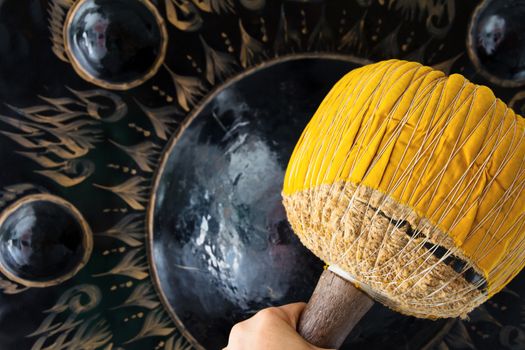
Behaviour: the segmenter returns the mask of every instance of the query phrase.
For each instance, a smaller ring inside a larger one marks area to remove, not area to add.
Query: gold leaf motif
[[[74,94],[78,99],[84,103],[85,109],[88,115],[95,119],[112,123],[119,121],[127,114],[128,110],[127,104],[122,99],[120,96],[107,90],[99,89],[80,91],[69,88],[67,89]],[[107,103],[103,104],[100,102],[95,102],[92,98],[101,99],[107,99]]]
[[[105,231],[97,233],[94,235],[102,236],[111,237],[119,240],[123,242],[132,247],[138,247],[143,245],[144,233],[144,226],[143,215],[134,213],[136,214],[129,214],[123,217],[116,225]]]
[[[68,97],[54,98],[45,97],[39,95],[38,98],[47,103],[33,106],[21,108],[10,105],[7,105],[10,109],[32,121],[39,123],[47,123],[61,128],[63,122],[76,118],[84,116],[88,116],[99,121],[110,122],[117,122],[125,116],[128,110],[127,106],[121,98],[116,94],[106,90],[99,89],[80,91],[66,87],[77,99]]]
[[[469,315],[469,322],[476,323],[483,322],[487,323],[491,323],[499,327],[500,327],[504,326],[493,316],[492,316],[487,307],[485,305],[487,304],[482,304],[482,305],[473,310]]]
[[[67,333],[75,328],[81,324],[82,324],[83,320],[77,320],[76,315],[69,315],[64,322],[56,322],[52,324],[52,326],[47,329],[46,337],[48,338],[61,333],[63,334]],[[48,317],[53,323],[55,319],[54,316]]]
[[[274,44],[274,49],[277,54],[282,52],[287,53],[294,52],[301,48],[301,40],[300,36],[299,31],[289,27],[288,21],[285,10],[284,5],[285,4],[281,4],[280,13],[279,23],[276,38]]]
[[[235,68],[234,68],[237,64],[233,57],[226,53],[220,52],[213,49],[207,44],[201,36],[199,36],[201,42],[204,50],[206,62],[206,78],[210,84],[214,85],[216,80],[217,79],[221,81],[230,76],[235,72]]]
[[[184,0],[180,1],[176,0],[165,0],[166,14],[169,22],[177,28],[183,31],[193,32],[193,31],[199,30],[203,23],[203,19],[194,3],[188,0]]]
[[[462,56],[463,56],[463,53],[460,53],[455,56],[440,63],[436,64],[432,66],[434,69],[442,71],[447,75],[449,75],[455,62]]]
[[[189,111],[191,106],[192,106],[196,103],[198,99],[205,91],[204,85],[202,83],[198,78],[187,76],[182,76],[175,74],[167,65],[163,65],[169,73],[171,77],[175,87],[176,91],[177,100],[180,105],[185,111]]]
[[[112,140],[108,140],[114,145],[122,150],[132,158],[136,163],[142,171],[149,172],[153,172],[153,168],[156,164],[156,160],[159,154],[160,146],[150,141],[146,141],[133,146],[124,146]]]
[[[106,347],[103,348],[103,350],[126,350],[122,348],[120,347],[113,348],[114,344],[113,343],[109,343]]]
[[[65,17],[67,12],[74,2],[73,0],[53,0],[49,2],[48,13],[49,16],[48,21],[48,28],[50,31],[51,36],[50,37],[52,44],[52,50],[59,59],[65,62],[69,62],[66,55],[65,50],[63,36],[63,29]]]
[[[129,340],[124,343],[127,344],[147,337],[156,336],[167,336],[171,334],[175,329],[172,325],[171,321],[161,308],[157,308],[148,313],[143,324],[142,328],[136,336]]]
[[[243,25],[241,20],[239,20],[239,25],[241,36],[240,60],[243,68],[246,68],[253,65],[258,62],[263,55],[263,45],[258,41],[249,35],[245,29]]]
[[[433,350],[449,350],[449,348],[447,344],[443,341],[440,342],[440,343],[434,346]]]
[[[307,45],[308,51],[317,50],[333,50],[333,39],[334,39],[332,30],[329,25],[326,19],[325,12],[325,8],[323,5],[319,19],[317,23],[313,29],[308,39]]]
[[[145,209],[144,205],[147,201],[147,194],[148,186],[144,186],[143,183],[147,181],[145,178],[138,176],[129,179],[119,185],[113,186],[105,186],[97,184],[93,184],[95,187],[106,190],[112,192],[117,195],[123,200],[132,208],[136,210],[143,210]]]
[[[398,40],[398,36],[401,26],[402,25],[398,25],[392,32],[385,37],[371,50],[371,54],[378,57],[382,58],[397,57],[400,52]]]
[[[60,123],[66,122],[71,119],[86,115],[84,112],[70,109],[65,106],[70,105],[71,108],[76,107],[82,107],[76,104],[77,101],[68,98],[62,99],[50,99],[39,96],[39,98],[52,104],[47,105],[39,105],[21,108],[6,104],[7,107],[16,113],[21,115],[30,120],[39,123],[50,124],[56,126],[60,126]]]
[[[172,129],[171,124],[177,123],[175,119],[180,114],[178,109],[171,105],[158,108],[153,108],[147,107],[136,100],[135,100],[137,104],[147,116],[151,122],[154,128],[156,134],[159,138],[163,140],[167,140],[169,135],[172,133]]]
[[[472,339],[463,321],[459,320],[455,320],[453,325],[449,332],[445,335],[444,340],[447,344],[453,348],[458,349],[476,349]]]
[[[82,284],[73,287],[65,291],[60,297],[53,307],[43,312],[48,315],[36,330],[27,336],[29,338],[38,336],[38,338],[32,346],[31,350],[54,350],[77,349],[85,349],[94,350],[105,345],[111,340],[112,336],[109,330],[107,323],[96,315],[88,319],[83,319],[79,316],[94,309],[99,303],[101,299],[101,293],[98,287],[94,285]],[[64,319],[65,315],[60,315],[69,311],[68,316]]]
[[[42,134],[38,124],[24,121],[21,119],[17,118],[13,118],[1,115],[0,116],[0,120],[14,128],[15,128],[23,132],[28,136],[38,136],[34,134],[38,134],[40,135]],[[7,134],[10,132],[4,132]]]
[[[196,7],[197,7],[201,10],[208,13],[212,12],[211,1],[212,0],[192,0],[192,1]]]
[[[192,348],[191,344],[187,341],[184,337],[180,336],[175,341],[175,336],[171,336],[165,343],[164,350],[191,350]]]
[[[16,294],[23,292],[29,288],[26,287],[22,287],[17,284],[4,279],[0,278],[0,290],[5,294],[11,295]]]
[[[95,167],[94,163],[92,161],[84,159],[78,160],[71,160],[64,163],[63,165],[56,169],[50,170],[35,170],[35,172],[47,177],[53,180],[57,183],[66,188],[74,186],[82,182],[94,173]]]
[[[366,51],[366,44],[367,40],[365,34],[364,27],[365,25],[366,11],[365,14],[361,17],[359,21],[354,24],[341,38],[338,48],[338,50],[349,49],[355,49],[355,53],[362,54]]]
[[[90,311],[98,305],[101,299],[102,295],[99,288],[97,286],[89,284],[82,284],[73,287],[64,292],[53,307],[45,311],[45,313],[60,313],[69,310],[76,314],[84,313]]]
[[[41,133],[29,134],[21,134],[13,133],[5,131],[0,131],[0,135],[1,134],[6,136],[20,145],[24,147],[32,149],[35,148],[39,148],[44,147],[42,144],[33,142],[30,138],[31,136],[35,136],[35,135],[39,136],[43,134]],[[0,120],[2,120],[2,118],[0,115]]]
[[[99,321],[87,322],[83,322],[74,334],[72,339],[68,341],[67,348],[72,349],[76,349],[95,350],[107,344],[112,338],[112,334],[109,326],[105,320],[97,320]]]
[[[111,275],[121,275],[130,277],[138,280],[142,280],[148,277],[148,267],[146,259],[143,253],[140,248],[138,248],[128,252],[123,258],[115,267],[110,270],[106,272],[95,274],[92,276],[97,277]]]
[[[40,337],[34,344],[31,350],[68,350],[72,349],[95,350],[107,344],[112,338],[112,334],[106,321],[102,320],[97,320],[94,318],[89,318],[91,319],[79,321],[72,329],[69,329],[58,336],[52,344],[45,346],[48,339],[47,337]]]
[[[218,14],[232,12],[230,13],[235,13],[234,4],[233,0],[209,0],[211,4],[211,10],[216,13]],[[194,1],[198,1],[200,0],[196,0]]]
[[[437,0],[433,1],[419,0],[390,0],[388,5],[389,9],[393,7],[400,12],[408,21],[417,21],[421,22],[426,15],[427,17],[425,23],[428,31],[431,35],[442,38],[448,33],[452,25],[453,20],[455,16],[455,0]]]
[[[246,8],[252,11],[256,11],[262,9],[266,4],[266,0],[240,0],[240,3]]]
[[[16,118],[0,115],[0,121],[19,131],[0,130],[0,133],[24,148],[16,152],[33,161],[43,168],[34,171],[52,180],[64,187],[70,187],[80,184],[93,174],[95,167],[92,161],[81,158],[87,155],[102,139],[102,130],[92,127],[100,124],[99,120],[106,121],[115,121],[123,117],[128,110],[118,96],[101,90],[77,91],[69,89],[77,98],[64,97],[58,98],[38,97],[46,103],[23,108],[7,105],[11,110],[21,116]],[[107,105],[91,101],[95,97],[99,100],[105,99],[112,104],[113,110]],[[108,112],[101,115],[103,108]]]
[[[525,91],[519,91],[513,96],[509,103],[509,107],[514,108],[516,108],[517,103],[521,100],[525,98]]]
[[[28,183],[20,183],[22,184],[17,184],[5,187],[0,193],[0,207],[4,206],[8,203],[16,199],[23,194],[29,192],[43,193],[48,192],[44,190],[44,189]]]
[[[10,108],[29,119],[33,121],[30,122],[17,118],[12,118],[5,116],[1,116],[0,120],[9,125],[26,133],[39,133],[46,132],[50,134],[64,134],[61,129],[63,129],[69,132],[74,131],[87,126],[98,125],[98,122],[87,119],[81,119],[69,122],[71,119],[79,115],[76,111],[72,117],[69,113],[56,114],[57,118],[51,117],[46,117],[36,114],[30,114],[26,113],[26,109],[16,109],[12,107]],[[89,130],[96,134],[98,130]],[[67,118],[63,116],[67,114]],[[35,137],[39,135],[31,135]]]
[[[440,38],[444,38],[448,33],[452,25],[455,15],[455,0],[443,0],[439,1],[435,1],[429,5],[428,16],[426,22],[427,29],[429,33],[435,36]],[[446,20],[443,19],[446,15]]]
[[[44,155],[46,151],[42,152],[28,152],[19,151],[15,152],[28,158],[34,161],[41,166],[45,168],[55,168],[60,167],[65,165],[64,161],[60,162],[57,162]]]
[[[511,99],[508,105],[511,108],[519,114],[521,115],[525,115],[525,91],[521,91],[517,92]]]
[[[389,0],[389,4],[388,6],[390,10],[393,7],[401,12],[404,17],[409,20],[412,21],[417,19],[421,21],[423,17],[427,12],[429,7],[432,6],[429,1],[423,0]]]
[[[231,12],[235,12],[234,7],[233,0],[192,0],[195,5],[202,11],[210,13],[214,12],[218,14]]]
[[[410,52],[405,56],[404,55],[403,59],[409,61],[414,61],[424,63],[425,61],[425,54],[429,44],[430,44],[431,40],[431,38],[417,48]]]
[[[157,300],[156,295],[153,290],[151,285],[149,282],[145,282],[138,285],[132,292],[129,296],[124,303],[112,309],[117,309],[123,307],[136,306],[145,308],[150,309],[154,309],[159,306],[160,303]]]

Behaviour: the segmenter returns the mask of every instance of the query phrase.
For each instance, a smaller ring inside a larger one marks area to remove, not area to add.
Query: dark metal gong
[[[264,307],[307,299],[322,269],[322,264],[301,245],[288,224],[281,200],[280,192],[287,161],[302,130],[331,85],[346,72],[356,67],[356,63],[324,59],[303,59],[261,66],[248,71],[209,98],[203,106],[195,112],[188,126],[173,142],[163,161],[155,184],[154,199],[150,215],[153,234],[150,238],[152,262],[161,294],[174,314],[204,348],[215,349],[225,346],[229,331],[234,322],[247,317]]]
[[[152,205],[150,209],[150,253],[154,275],[160,294],[171,314],[186,331],[186,336],[207,349],[219,349],[226,345],[229,332],[234,323],[247,318],[262,308],[308,299],[322,270],[322,263],[301,245],[288,224],[280,195],[286,165],[301,132],[330,88],[342,75],[361,64],[361,60],[306,55],[288,60],[277,60],[251,69],[213,94],[195,112],[169,146],[160,167],[154,184]],[[372,326],[362,335],[359,329],[353,334],[355,342],[363,342],[374,348],[374,338],[392,323],[401,335],[416,323],[423,336],[411,338],[415,346],[424,344],[433,332],[424,330],[442,325],[406,318],[379,307],[367,319]],[[388,337],[393,346],[400,345],[407,339]],[[356,345],[349,341],[349,349]]]

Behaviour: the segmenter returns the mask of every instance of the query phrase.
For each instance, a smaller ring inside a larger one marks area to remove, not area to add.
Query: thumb
[[[297,326],[301,315],[306,305],[306,303],[302,302],[297,302],[299,303],[295,303],[284,305],[277,308],[282,312],[282,313],[285,318],[284,321],[286,321],[292,328],[297,329]]]

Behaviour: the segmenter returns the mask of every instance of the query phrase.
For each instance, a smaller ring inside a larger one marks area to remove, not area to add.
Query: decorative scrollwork
[[[0,120],[17,131],[3,129],[1,133],[24,148],[16,152],[33,161],[44,169],[34,171],[49,178],[64,187],[70,187],[80,184],[93,174],[95,167],[94,162],[82,158],[101,141],[102,130],[97,127],[101,121],[108,122],[118,122],[127,112],[127,107],[120,97],[110,92],[103,90],[94,90],[80,91],[69,89],[76,98],[66,97],[59,98],[39,97],[45,103],[23,108],[7,105],[18,117],[0,116]]]
[[[96,349],[109,343],[112,337],[108,323],[96,315],[86,319],[82,316],[92,310],[100,303],[102,296],[100,289],[97,286],[89,284],[83,284],[70,288],[64,292],[52,308],[44,311],[48,316],[44,319],[36,330],[27,336],[29,338],[38,337],[30,350],[52,350],[75,349]],[[67,317],[64,321],[65,314]]]
[[[204,40],[200,35],[200,40],[202,44],[204,50],[206,61],[206,78],[211,85],[215,84],[216,80],[221,81],[230,76],[235,72],[235,67],[237,64],[234,58],[229,54],[212,49]]]
[[[144,235],[144,224],[143,215],[137,213],[129,214],[125,216],[116,224],[112,227],[105,231],[94,234],[100,236],[110,237],[121,241],[132,247],[138,247],[143,245]]]
[[[143,251],[139,248],[129,251],[115,267],[106,272],[96,274],[92,275],[95,277],[99,277],[111,275],[121,275],[130,277],[138,280],[142,280],[148,277],[148,268],[145,255]]]
[[[121,145],[114,141],[110,140],[110,142],[130,156],[135,162],[142,171],[147,172],[153,172],[153,168],[160,153],[160,146],[150,141],[145,141],[135,145],[131,146],[127,146]]]
[[[177,100],[179,104],[185,111],[189,111],[190,109],[198,100],[203,94],[205,90],[205,88],[202,82],[199,78],[190,76],[182,76],[175,73],[165,64],[166,71],[167,70],[171,77],[176,91]]]
[[[172,125],[177,123],[176,121],[177,117],[181,115],[180,109],[175,107],[174,105],[169,105],[161,107],[154,108],[148,107],[135,100],[137,104],[142,110],[148,118],[152,124],[155,132],[158,137],[163,140],[167,140],[173,129]],[[181,89],[183,88],[179,86]]]
[[[203,18],[199,12],[198,8],[194,3],[190,1],[166,0],[165,5],[166,13],[168,21],[179,30],[191,32],[196,31],[200,29],[203,23]]]
[[[429,12],[426,23],[428,31],[435,36],[441,38],[445,37],[449,31],[452,25],[455,14],[455,0],[442,0],[434,3],[434,6],[429,7]],[[442,25],[436,24],[444,22],[445,24]],[[446,17],[445,22],[442,18]]]
[[[259,61],[263,57],[264,45],[248,34],[248,33],[245,29],[241,20],[239,20],[239,26],[241,34],[241,38],[240,59],[242,67],[246,68],[253,65]]]
[[[149,282],[145,282],[140,284],[136,287],[125,301],[125,302],[118,306],[112,309],[119,309],[117,308],[136,306],[141,307],[152,310],[159,306],[160,302],[157,300],[151,284]]]
[[[61,60],[65,62],[69,62],[69,61],[65,52],[63,36],[63,28],[64,22],[67,12],[74,2],[74,0],[53,0],[49,2],[48,13],[49,17],[48,26],[50,33],[50,37],[52,44],[52,50],[55,55]]]
[[[93,185],[98,188],[107,190],[119,196],[123,200],[132,208],[136,210],[143,210],[146,208],[144,206],[147,201],[146,193],[147,187],[143,184],[147,180],[143,177],[139,176],[135,176],[120,184],[115,186],[105,186],[97,184]]]
[[[32,193],[47,193],[47,190],[40,186],[28,183],[19,183],[21,184],[16,184],[4,187],[0,192],[0,209],[2,209],[8,204],[14,201],[24,195]]]
[[[22,287],[19,285],[10,281],[0,278],[0,289],[2,293],[10,295],[15,294],[17,294],[25,291],[29,288],[25,287]]]

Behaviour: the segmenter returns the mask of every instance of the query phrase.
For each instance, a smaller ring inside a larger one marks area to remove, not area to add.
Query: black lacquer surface
[[[126,83],[140,79],[152,69],[160,53],[162,45],[161,30],[155,16],[142,0],[83,0],[73,10],[67,30],[70,54],[77,60],[79,66],[90,76],[111,83]]]
[[[48,201],[36,201],[23,204],[12,212],[4,221],[0,227],[0,260],[3,266],[16,276],[20,278],[32,281],[45,282],[64,275],[73,270],[81,261],[84,255],[83,234],[82,228],[77,219],[65,208],[55,203]]]

